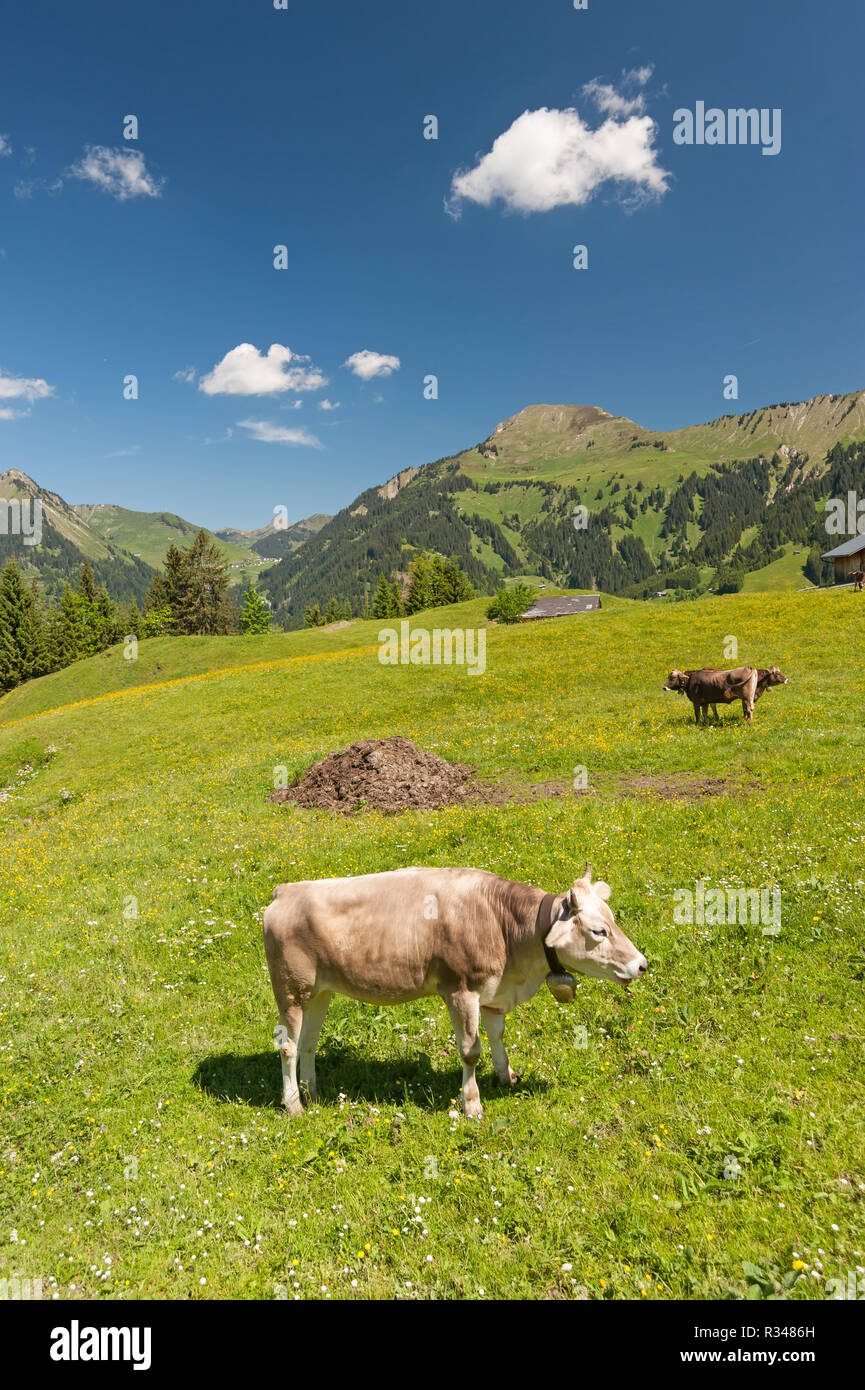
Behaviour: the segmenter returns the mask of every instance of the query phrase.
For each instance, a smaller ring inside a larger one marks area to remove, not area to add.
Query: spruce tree
[[[393,616],[393,598],[391,588],[384,573],[381,573],[372,611],[374,618],[381,619]]]
[[[80,646],[80,655],[90,655],[100,650],[99,621],[97,615],[97,595],[92,567],[89,559],[85,558],[80,568],[78,589],[80,601],[79,608],[82,626],[82,636]]]
[[[429,557],[425,552],[420,552],[415,558],[410,567],[410,578],[405,607],[406,614],[413,614],[428,608],[432,606],[433,585],[432,570]]]
[[[243,609],[240,620],[240,627],[243,632],[253,634],[265,633],[269,630],[270,622],[270,612],[257,590],[251,584],[244,597]]]

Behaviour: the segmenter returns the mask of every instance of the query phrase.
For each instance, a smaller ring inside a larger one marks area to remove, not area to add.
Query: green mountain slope
[[[319,530],[318,534],[262,577],[262,586],[285,625],[299,626],[306,604],[348,597],[357,610],[374,591],[380,572],[403,573],[417,549],[431,548],[456,556],[478,588],[488,592],[512,574],[533,573],[572,588],[595,588],[642,597],[661,587],[691,588],[725,582],[727,571],[747,573],[771,569],[766,582],[779,587],[804,586],[803,567],[812,548],[819,547],[818,512],[820,498],[851,465],[827,461],[831,449],[865,441],[865,392],[776,405],[669,432],[652,431],[593,406],[535,404],[500,424],[483,443],[447,459],[403,471],[380,487],[369,489]],[[777,564],[785,545],[801,543],[797,563]],[[576,506],[585,507],[585,527],[574,526]]]
[[[10,534],[5,509],[0,534],[0,566],[9,558],[14,558],[27,576],[38,578],[46,595],[54,599],[61,593],[65,584],[75,582],[84,557],[91,561],[97,585],[104,585],[112,597],[121,601],[142,600],[153,576],[153,569],[144,559],[131,554],[100,532],[57,494],[41,487],[20,470],[10,469],[0,475],[0,499],[26,506],[28,516],[34,516],[32,509],[38,501],[42,509],[42,535],[40,545],[27,545],[21,535]]]

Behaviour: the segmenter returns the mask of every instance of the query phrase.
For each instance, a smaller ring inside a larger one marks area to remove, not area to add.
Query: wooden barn
[[[832,559],[834,563],[834,583],[839,584],[849,583],[854,572],[865,570],[865,534],[859,534],[831,550],[823,554],[822,559]]]
[[[521,615],[522,621],[528,621],[565,616],[599,610],[601,606],[601,597],[598,593],[593,595],[542,597],[535,599],[531,607]]]

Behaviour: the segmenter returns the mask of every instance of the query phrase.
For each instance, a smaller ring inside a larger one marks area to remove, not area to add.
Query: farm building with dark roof
[[[600,610],[602,597],[598,594],[587,595],[573,596],[566,595],[537,598],[521,616],[523,621],[551,618]]]
[[[822,559],[833,559],[835,568],[834,578],[836,584],[840,584],[850,582],[851,576],[858,571],[865,570],[865,534],[859,534],[831,550],[823,554]]]

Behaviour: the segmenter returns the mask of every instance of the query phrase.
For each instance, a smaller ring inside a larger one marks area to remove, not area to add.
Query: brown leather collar
[[[556,895],[546,893],[543,898],[539,907],[536,923],[536,929],[539,933],[549,969],[552,974],[566,974],[559,960],[555,951],[546,945],[546,937],[549,933],[553,921],[552,910]]]

